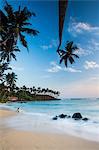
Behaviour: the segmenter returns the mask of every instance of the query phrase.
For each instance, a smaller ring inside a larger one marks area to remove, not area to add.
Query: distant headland
[[[56,100],[61,100],[57,97],[59,97],[60,93],[59,91],[55,91],[48,88],[43,88],[39,87],[37,88],[34,86],[29,88],[28,89],[25,85],[21,87],[17,87],[16,85],[16,87],[6,86],[4,84],[0,84],[0,101],[1,103],[10,102],[20,102],[35,101],[41,101]]]

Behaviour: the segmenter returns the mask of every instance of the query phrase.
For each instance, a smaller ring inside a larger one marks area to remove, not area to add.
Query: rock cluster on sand
[[[82,119],[84,121],[88,121],[89,119],[85,117],[84,119],[81,114],[82,113],[77,112],[72,115],[72,116],[64,114],[61,114],[52,118],[53,120],[57,120],[58,118],[62,119],[67,118],[73,118],[75,120],[81,120]]]
[[[82,119],[82,115],[78,112],[79,113],[74,113],[72,117],[73,118],[76,120]]]

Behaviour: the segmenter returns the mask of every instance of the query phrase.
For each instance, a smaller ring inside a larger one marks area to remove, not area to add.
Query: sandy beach
[[[98,150],[99,148],[99,144],[98,142],[94,142],[90,141],[75,137],[67,135],[54,134],[44,133],[36,133],[25,131],[20,131],[13,129],[9,128],[5,125],[1,125],[0,129],[3,129],[0,132],[0,150]],[[16,113],[8,110],[0,110],[0,118],[7,117],[11,117],[12,115],[16,115]]]
[[[6,110],[0,109],[0,117],[9,117],[13,115],[16,115],[16,112],[8,110],[4,109]]]

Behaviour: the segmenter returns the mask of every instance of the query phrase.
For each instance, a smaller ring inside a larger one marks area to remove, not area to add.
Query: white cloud
[[[78,73],[83,72],[81,70],[72,68],[70,67],[66,68],[64,68],[64,71],[71,72],[73,73],[80,72]]]
[[[82,44],[79,43],[77,45],[79,49],[76,51],[75,50],[75,54],[79,55],[80,56],[86,56],[96,53],[94,52],[99,52],[99,43],[96,39],[93,39],[89,40],[87,44],[85,44],[84,43],[82,47]],[[84,44],[86,46],[85,48],[84,46]]]
[[[25,69],[22,67],[14,66],[10,66],[13,70],[18,71],[23,71]]]
[[[56,48],[58,44],[58,40],[53,40],[49,43],[51,44],[39,46],[44,50],[47,50],[52,48],[55,47]]]
[[[88,69],[92,69],[99,68],[99,64],[98,64],[94,61],[85,61],[85,63],[84,68],[88,70]]]
[[[40,47],[44,50],[47,50],[53,47],[51,46],[53,45],[43,45]]]
[[[81,45],[79,43],[78,46],[79,47],[78,51],[75,51],[75,55],[76,54],[80,56],[86,56],[92,54],[93,52],[87,48],[86,49],[81,47]]]
[[[91,26],[93,25],[86,23],[88,22],[78,22],[73,18],[71,18],[70,23],[68,28],[68,32],[72,33],[75,37],[77,34],[80,34],[84,32],[89,32],[99,35],[99,26]]]
[[[51,62],[50,65],[51,63],[51,68],[46,70],[49,72],[53,72],[52,73],[58,72],[63,69],[62,68],[62,67],[56,64],[56,62]]]
[[[82,72],[81,70],[70,67],[67,68],[63,67],[60,66],[55,63],[57,62],[51,62],[50,65],[51,63],[51,68],[47,69],[47,72],[54,73],[58,73],[56,72],[62,71],[74,73],[79,72],[79,73]]]
[[[88,48],[94,52],[97,51],[99,51],[99,42],[97,40],[93,39],[92,38],[89,42],[89,44]]]
[[[58,39],[55,40],[54,38],[51,42],[51,44],[53,47],[57,47],[58,43]]]

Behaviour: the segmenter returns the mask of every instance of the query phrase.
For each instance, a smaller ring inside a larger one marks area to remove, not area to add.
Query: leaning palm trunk
[[[68,0],[59,0],[59,44],[57,52],[58,52],[59,49],[61,45],[62,39],[62,34],[63,28],[65,17],[66,10],[67,8]]]

